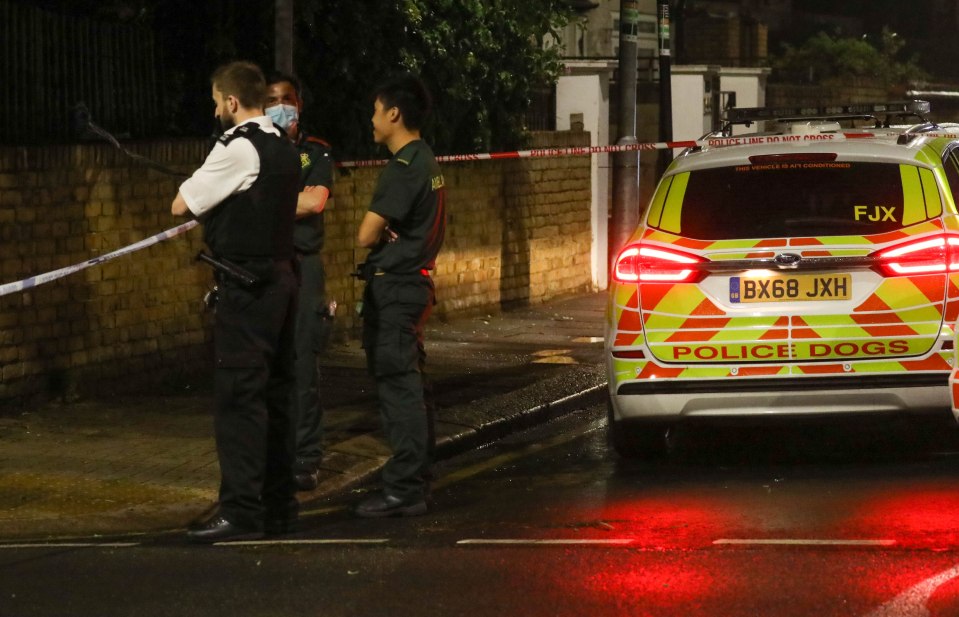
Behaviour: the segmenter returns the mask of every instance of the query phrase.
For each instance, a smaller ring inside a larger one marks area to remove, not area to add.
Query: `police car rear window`
[[[789,162],[716,168],[676,174],[662,183],[651,205],[647,224],[654,228],[696,239],[713,240],[759,238],[868,235],[889,232],[939,216],[942,212],[941,200],[932,170],[915,166],[886,163],[832,161],[828,162]]]

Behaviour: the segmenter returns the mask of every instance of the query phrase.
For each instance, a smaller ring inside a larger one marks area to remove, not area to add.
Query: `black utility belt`
[[[405,276],[430,276],[430,271],[424,268],[417,271],[409,272],[402,272],[386,271],[379,268],[375,268],[374,276],[384,275]]]
[[[357,266],[356,271],[351,275],[364,281],[369,281],[378,276],[416,277],[429,277],[432,273],[427,269],[423,268],[418,270],[401,272],[395,271],[387,271],[368,263],[362,263]]]

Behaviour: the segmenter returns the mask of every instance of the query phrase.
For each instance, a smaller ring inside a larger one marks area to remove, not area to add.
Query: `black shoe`
[[[187,533],[187,538],[190,542],[199,543],[209,543],[239,541],[260,539],[264,536],[264,532],[258,529],[239,526],[229,521],[221,515],[216,515],[206,522],[193,526]]]
[[[297,470],[294,475],[296,486],[298,491],[310,491],[317,488],[319,481],[319,470],[315,468],[311,470]]]
[[[294,468],[294,474],[295,482],[298,491],[310,491],[316,489],[319,483],[319,462],[297,458]]]
[[[364,518],[376,518],[396,516],[415,516],[424,514],[429,510],[426,501],[420,497],[412,500],[404,500],[388,494],[378,494],[368,498],[357,504],[353,511],[356,516]]]

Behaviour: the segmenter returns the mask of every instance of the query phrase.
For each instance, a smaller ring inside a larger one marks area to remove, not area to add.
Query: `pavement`
[[[0,416],[0,539],[41,539],[170,531],[182,528],[216,504],[219,473],[212,428],[212,378],[197,376],[197,383],[173,384],[163,391],[133,396],[107,395]],[[494,314],[452,318],[445,321],[434,315],[426,325],[427,368],[437,404],[437,457],[443,459],[605,399],[606,376],[603,361],[603,321],[606,294],[599,291]],[[318,488],[298,495],[304,507],[373,480],[390,454],[380,427],[374,387],[366,373],[364,354],[357,341],[334,343],[322,361],[322,398],[325,409],[325,454]]]

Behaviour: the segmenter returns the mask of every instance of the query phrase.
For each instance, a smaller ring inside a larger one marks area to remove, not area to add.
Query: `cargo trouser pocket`
[[[376,377],[419,371],[419,344],[417,328],[430,300],[430,289],[421,285],[385,279],[373,281],[367,292],[367,302],[371,302],[373,306],[364,316],[364,347],[367,351],[369,371]]]
[[[397,330],[390,332],[381,332],[372,351],[372,371],[375,376],[382,376],[406,373],[418,370],[418,360],[417,343],[414,331]]]

